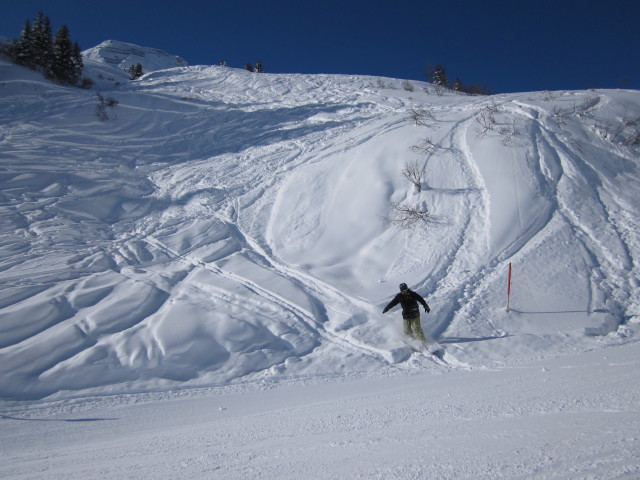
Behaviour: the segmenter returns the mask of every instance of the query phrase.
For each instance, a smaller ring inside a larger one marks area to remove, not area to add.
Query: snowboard
[[[417,340],[407,339],[406,344],[416,352],[425,354],[426,355],[431,355],[440,359],[443,360],[444,353],[444,349],[436,342],[426,342],[424,343]]]

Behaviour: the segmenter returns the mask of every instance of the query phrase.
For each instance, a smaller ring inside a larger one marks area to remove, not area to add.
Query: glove
[[[383,313],[383,314],[387,312],[388,310],[389,309],[385,308],[382,313]]]
[[[430,309],[427,305],[425,308],[425,312],[428,313],[430,312]]]

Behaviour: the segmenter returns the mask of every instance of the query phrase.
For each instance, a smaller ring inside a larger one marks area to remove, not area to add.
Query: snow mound
[[[142,64],[143,72],[147,73],[155,71],[179,67],[185,67],[189,64],[183,59],[159,49],[143,47],[133,44],[111,40],[106,40],[100,44],[82,52],[86,70],[91,77],[112,77],[114,74],[119,82],[129,77],[128,69],[132,65]]]
[[[139,63],[143,66],[143,70],[148,72],[177,67],[183,67],[189,65],[183,59],[159,49],[143,47],[131,44],[112,40],[108,40],[95,47],[89,49],[83,52],[84,60],[90,63],[102,63],[113,66],[119,69],[125,69],[132,65]]]

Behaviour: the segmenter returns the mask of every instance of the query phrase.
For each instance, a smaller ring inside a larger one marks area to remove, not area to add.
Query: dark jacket
[[[384,308],[383,313],[385,313],[396,305],[401,304],[403,319],[406,319],[419,317],[419,309],[418,302],[420,302],[428,313],[430,309],[424,298],[417,293],[411,290],[407,290],[400,293]]]

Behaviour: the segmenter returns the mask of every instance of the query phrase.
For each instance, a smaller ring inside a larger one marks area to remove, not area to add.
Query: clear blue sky
[[[475,83],[487,86],[495,93],[520,91],[598,88],[640,88],[640,0],[475,0],[327,0],[323,1],[245,0],[209,1],[83,0],[0,0],[0,36],[17,38],[25,20],[31,20],[40,10],[51,19],[54,32],[64,22],[69,28],[71,37],[85,50],[109,39],[158,48],[182,57],[190,64],[217,64],[224,59],[230,66],[242,68],[247,62],[261,61],[268,73],[330,73],[359,74],[423,80],[425,64],[443,64],[452,82],[458,76],[464,84]]]

